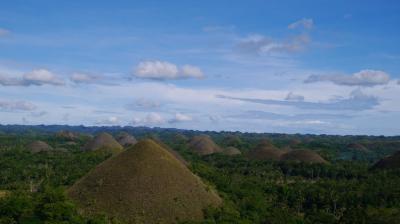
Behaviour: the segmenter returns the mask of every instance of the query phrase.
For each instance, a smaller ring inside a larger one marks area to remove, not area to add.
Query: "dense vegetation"
[[[190,137],[199,133],[189,131],[137,128],[124,128],[139,139],[146,137],[158,138],[178,152],[191,163],[190,168],[208,184],[217,189],[224,201],[222,208],[206,210],[206,223],[400,223],[400,170],[370,170],[371,165],[379,159],[400,149],[399,137],[334,136],[224,133],[207,132],[221,147],[234,146],[245,152],[255,146],[261,138],[269,138],[277,147],[284,147],[295,139],[299,141],[294,148],[306,148],[319,152],[330,164],[310,164],[286,162],[251,161],[242,156],[226,156],[217,154],[201,157],[190,152],[184,139],[176,137],[178,132]],[[65,195],[65,189],[111,155],[105,153],[79,151],[88,138],[84,136],[76,140],[74,145],[68,144],[68,140],[56,137],[53,133],[61,127],[30,127],[0,126],[0,143],[0,224],[19,223],[110,223],[106,217],[85,218],[80,215],[75,206]],[[50,152],[32,153],[25,149],[25,145],[34,140],[44,140],[57,150]],[[115,128],[102,129],[96,128],[68,127],[89,134],[104,131],[116,134],[121,129]],[[350,150],[345,147],[352,142],[362,143],[369,151]]]
[[[229,158],[215,155],[209,157],[203,162],[196,162],[193,166],[194,171],[214,185],[225,198],[225,208],[208,212],[210,223],[400,223],[400,170],[384,171],[369,171],[367,165],[363,163],[347,162],[341,162],[331,165],[288,163],[249,162],[239,157],[235,158]]]

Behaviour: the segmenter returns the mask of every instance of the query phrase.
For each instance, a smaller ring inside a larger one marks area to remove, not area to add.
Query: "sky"
[[[400,128],[400,2],[393,0],[316,1],[302,0],[197,1],[76,1],[13,0],[0,2],[0,124],[60,124],[98,126],[142,126],[225,131],[356,135],[399,135]]]

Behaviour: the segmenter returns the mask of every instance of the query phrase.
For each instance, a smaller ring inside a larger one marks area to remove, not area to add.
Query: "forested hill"
[[[123,126],[89,126],[49,125],[0,125],[0,134],[15,135],[22,135],[30,137],[39,136],[50,136],[60,131],[68,131],[85,134],[94,135],[101,132],[107,132],[112,134],[116,134],[123,131],[131,134],[139,138],[143,138],[151,136],[155,136],[161,140],[169,143],[175,135],[180,134],[190,137],[203,134],[209,135],[219,144],[223,146],[228,146],[232,145],[242,150],[246,151],[250,148],[255,146],[258,141],[266,138],[272,141],[276,146],[281,147],[290,146],[296,148],[305,148],[320,151],[331,159],[356,160],[362,160],[374,162],[385,156],[390,155],[400,148],[400,136],[379,136],[357,135],[348,135],[344,136],[338,135],[291,134],[275,133],[261,133],[235,132],[223,131],[219,132],[213,131],[205,131],[187,130],[171,128],[158,128]]]

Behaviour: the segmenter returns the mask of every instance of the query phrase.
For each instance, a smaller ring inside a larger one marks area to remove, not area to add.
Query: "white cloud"
[[[182,75],[187,77],[190,78],[202,78],[204,75],[200,68],[196,67],[197,66],[188,65],[184,65],[183,67],[182,65],[181,71]]]
[[[96,75],[87,74],[83,73],[73,73],[70,78],[71,81],[78,84],[88,84],[93,83],[101,79],[101,77]]]
[[[108,117],[108,118],[97,121],[96,124],[107,125],[116,125],[120,123],[120,119],[118,117],[112,116],[110,117]]]
[[[383,85],[389,83],[391,77],[386,73],[382,71],[376,70],[370,70],[362,70],[349,76],[347,75],[312,75],[308,77],[305,81],[305,83],[322,82],[326,81],[331,82],[338,85],[353,86],[370,86]]]
[[[173,118],[168,122],[171,123],[176,123],[183,122],[192,121],[192,117],[188,115],[180,113],[176,113],[174,118]]]
[[[272,38],[268,37],[258,34],[253,34],[241,39],[237,46],[239,50],[245,53],[256,54],[261,55],[265,55],[277,53],[277,54],[284,53],[292,53],[301,51],[305,49],[311,41],[309,35],[305,33],[292,37],[287,40],[281,41],[273,40]]]
[[[37,69],[24,74],[20,77],[16,78],[9,75],[0,74],[0,85],[7,86],[28,86],[35,85],[39,86],[44,85],[54,85],[56,86],[65,85],[65,84],[64,80],[63,80],[51,72],[45,69]]]
[[[13,78],[11,78],[3,74],[0,74],[0,85],[5,86],[16,86],[21,85],[23,84],[22,80]]]
[[[178,78],[178,69],[176,65],[168,62],[158,61],[143,61],[138,64],[136,68],[135,73],[136,76],[141,78],[160,79],[174,79]]]
[[[45,69],[37,69],[23,75],[23,79],[25,84],[28,85],[42,85],[46,84],[53,85],[63,85],[65,84],[64,81],[51,72]]]
[[[172,63],[164,61],[141,61],[136,67],[134,72],[134,76],[141,78],[147,79],[170,80],[176,79],[195,78],[201,78],[204,76],[200,68],[190,65],[185,65],[180,68],[176,65]]]
[[[144,121],[146,122],[144,123],[153,124],[159,124],[164,123],[164,119],[160,114],[156,113],[149,113],[146,117]]]
[[[238,50],[244,53],[248,53],[252,54],[261,55],[288,54],[302,51],[306,49],[311,42],[311,38],[308,31],[303,31],[302,33],[292,36],[285,37],[281,39],[277,39],[259,34],[251,34],[243,38],[240,38],[236,46]],[[313,20],[304,18],[300,20],[293,23],[288,26],[289,29],[302,28],[309,30],[313,27]]]
[[[8,35],[10,32],[9,30],[2,28],[0,28],[0,37]]]
[[[285,99],[285,100],[292,101],[304,101],[304,96],[296,94],[292,93],[294,92],[289,92]]]
[[[304,19],[301,19],[295,22],[288,25],[288,29],[294,29],[299,28],[312,29],[314,25],[313,19],[306,18],[302,18]]]
[[[31,111],[36,109],[37,108],[36,105],[33,104],[29,102],[23,101],[4,101],[0,100],[0,110],[3,111],[11,112],[16,111]]]
[[[400,94],[397,81],[389,82],[387,89],[380,86],[361,89],[365,94],[355,93],[350,94],[354,87],[336,85],[329,83],[302,84],[298,82],[294,82],[287,86],[274,88],[266,88],[258,87],[248,88],[244,86],[233,88],[198,86],[194,87],[177,85],[163,82],[149,82],[141,80],[136,82],[125,82],[117,86],[107,85],[96,86],[95,91],[91,88],[60,88],[49,86],[42,88],[24,88],[22,92],[20,87],[3,88],[3,99],[11,100],[8,96],[29,100],[28,95],[33,97],[41,110],[52,112],[42,118],[33,119],[29,116],[31,111],[24,113],[4,113],[0,115],[3,121],[10,123],[21,123],[21,116],[32,119],[31,123],[39,122],[47,124],[63,123],[74,124],[95,125],[98,120],[105,119],[111,116],[117,116],[122,122],[116,125],[129,124],[134,116],[135,124],[147,126],[171,127],[176,126],[183,128],[203,130],[232,130],[270,132],[288,132],[315,133],[311,128],[319,125],[308,125],[288,126],[284,128],[277,128],[270,124],[276,120],[262,117],[257,120],[246,117],[241,119],[229,117],[247,110],[255,110],[287,115],[293,117],[290,121],[313,121],[318,120],[331,122],[337,124],[336,118],[331,118],[317,115],[321,113],[336,115],[345,114],[351,116],[337,119],[342,122],[359,128],[358,132],[348,130],[344,131],[339,127],[326,128],[322,127],[317,133],[359,133],[363,134],[376,133],[387,134],[399,130],[396,125],[388,122],[384,128],[374,129],[383,119],[379,114],[378,110],[384,110],[396,112],[400,111],[398,103]],[[146,100],[138,103],[144,105],[156,105],[161,102],[162,107],[143,111],[130,111],[123,109],[125,104],[142,98]],[[168,122],[179,112],[183,114],[192,116],[193,120],[174,124]],[[306,97],[303,102],[284,100],[289,92]],[[222,95],[253,99],[249,101],[216,98],[215,95]],[[96,109],[116,111],[120,114],[93,114]],[[149,112],[156,112],[162,119],[145,118]],[[71,113],[69,121],[62,119],[64,113]],[[273,82],[273,77],[265,77],[266,82]],[[253,100],[258,98],[275,100],[269,101]],[[300,77],[305,78],[311,72],[303,73]],[[52,98],[47,100],[48,93],[52,93]],[[309,117],[296,116],[309,113]],[[367,122],[372,118],[377,118],[372,123]],[[69,105],[73,105],[74,109],[68,109]],[[155,120],[162,121],[154,125]],[[147,124],[148,120],[154,124]],[[392,121],[396,119],[394,114]],[[153,101],[148,104],[147,100]],[[288,120],[282,117],[283,121]],[[63,108],[66,104],[68,108]]]
[[[160,114],[152,112],[153,113],[148,113],[145,117],[141,118],[134,118],[132,122],[133,125],[140,125],[153,126],[160,125],[166,122],[165,121],[165,120]]]

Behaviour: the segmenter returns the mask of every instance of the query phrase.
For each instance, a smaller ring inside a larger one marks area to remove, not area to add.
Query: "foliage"
[[[221,193],[225,200],[225,205],[220,209],[207,212],[208,220],[204,223],[394,223],[398,222],[400,203],[400,170],[369,172],[367,164],[351,162],[340,162],[330,165],[295,163],[277,163],[248,161],[240,157],[231,158],[218,155],[208,156],[203,162],[202,160],[192,164],[193,171],[216,186]]]
[[[13,223],[30,224],[40,223],[51,224],[88,224],[90,223],[103,224],[107,223],[107,219],[102,218],[88,219],[82,217],[78,214],[74,204],[69,201],[65,195],[63,188],[54,188],[47,186],[43,186],[37,193],[29,193],[22,191],[16,191],[4,198],[0,199],[0,223],[9,224]]]
[[[0,167],[0,224],[27,223],[68,223],[103,224],[120,222],[101,216],[89,219],[80,215],[77,209],[65,195],[65,189],[111,155],[106,153],[86,152],[79,150],[88,140],[88,136],[83,136],[76,140],[76,145],[68,145],[68,140],[56,137],[53,133],[62,129],[89,134],[94,134],[105,131],[116,134],[120,131],[126,131],[139,139],[149,136],[156,137],[183,156],[190,164],[191,170],[202,178],[212,188],[217,189],[225,204],[219,208],[209,208],[205,210],[206,219],[203,223],[273,224],[278,223],[310,224],[315,223],[365,223],[400,223],[400,170],[370,170],[371,165],[376,161],[400,149],[400,137],[360,136],[297,135],[227,132],[210,132],[188,131],[173,129],[118,127],[102,127],[36,126],[25,127],[19,126],[0,126]],[[244,156],[226,156],[217,154],[203,157],[193,154],[188,148],[186,138],[175,139],[177,133],[189,138],[201,134],[208,134],[221,147],[233,146],[241,150],[244,154],[256,146],[261,139],[269,139],[276,147],[283,148],[295,140],[299,143],[290,146],[294,149],[309,149],[318,152],[330,164],[310,164],[291,162],[248,161]],[[54,148],[64,148],[67,150],[55,150],[51,152],[31,153],[23,147],[34,140],[43,140]],[[347,145],[355,142],[364,145],[369,151],[348,150]]]

